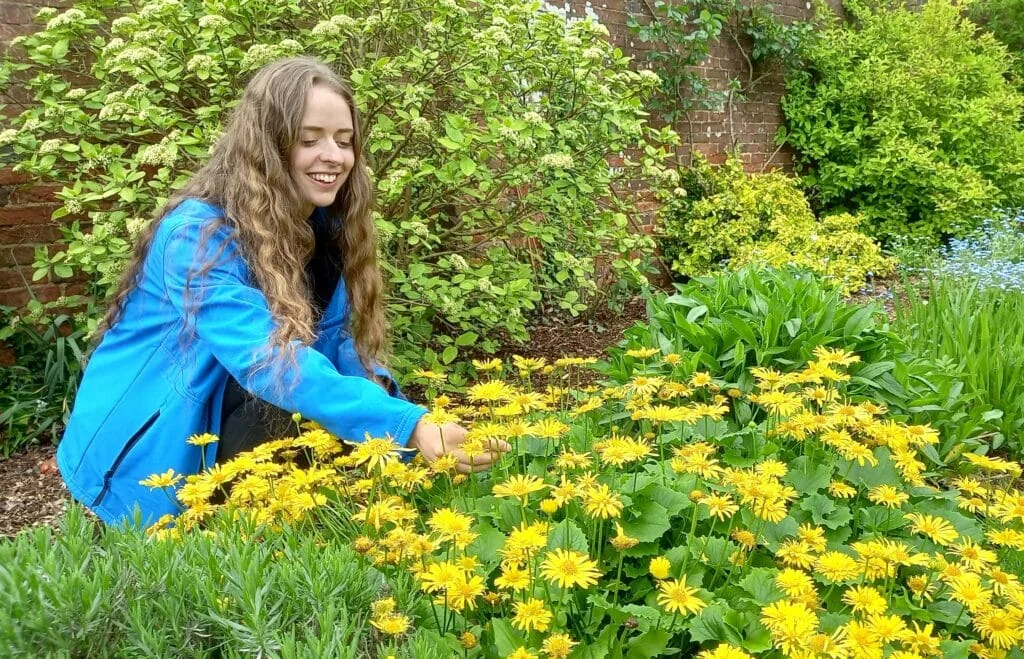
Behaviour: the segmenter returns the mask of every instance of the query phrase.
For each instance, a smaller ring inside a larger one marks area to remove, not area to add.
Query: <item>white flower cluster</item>
[[[46,25],[46,30],[52,30],[68,26],[73,26],[85,20],[87,16],[84,12],[76,8],[71,8],[62,13],[55,16],[48,21]]]
[[[176,154],[163,140],[161,143],[147,146],[139,152],[139,163],[145,165],[161,166],[172,167],[177,159]]]
[[[191,72],[200,71],[210,71],[214,65],[214,60],[210,55],[200,54],[190,58],[186,65],[186,69]]]
[[[265,44],[254,44],[248,49],[241,62],[242,69],[255,69],[263,66],[278,58],[278,50],[272,46]]]
[[[411,120],[410,125],[414,132],[421,135],[427,135],[431,133],[432,127],[428,119],[424,117],[420,116]]]
[[[69,215],[76,215],[81,214],[84,210],[84,206],[79,200],[75,199],[68,199],[63,204],[65,209]]]
[[[486,40],[495,43],[503,45],[508,47],[512,45],[512,39],[504,28],[497,26],[492,26],[483,31],[480,35]]]
[[[450,296],[442,295],[440,301],[440,308],[444,314],[450,317],[455,315],[461,311],[460,305],[454,300]]]
[[[129,218],[126,222],[126,229],[130,238],[134,240],[140,235],[149,224],[150,220],[145,218],[133,217],[135,218]]]
[[[142,99],[149,94],[149,90],[145,84],[141,83],[136,83],[128,87],[124,92],[124,98],[129,101]]]
[[[545,126],[548,124],[540,113],[533,111],[527,111],[522,116],[523,120],[528,124],[532,126]]]
[[[162,60],[161,56],[154,49],[147,47],[129,47],[118,53],[113,59],[114,63],[121,64],[130,64],[138,66],[144,63],[150,63],[158,67]]]
[[[51,154],[60,151],[63,143],[61,139],[48,139],[38,146],[38,155],[44,155]]]
[[[117,34],[126,34],[135,30],[138,25],[137,19],[133,16],[123,16],[113,20],[110,28],[112,33]]]
[[[10,128],[0,131],[0,146],[5,146],[13,143],[17,139],[18,133],[17,129]]]
[[[469,266],[467,262],[464,257],[458,254],[455,254],[450,257],[450,261],[453,268],[454,269],[459,272],[464,272],[468,270]]]
[[[210,14],[202,16],[198,21],[198,24],[201,29],[218,30],[222,29],[230,25],[229,21],[222,16],[215,14]]]
[[[645,83],[653,85],[657,85],[661,83],[661,78],[657,73],[649,69],[643,69],[638,72],[640,80]]]
[[[678,186],[680,179],[680,174],[674,169],[663,169],[657,173],[657,177],[659,178],[662,185],[669,186]]]
[[[289,56],[296,55],[304,51],[303,47],[297,40],[291,39],[284,39],[278,44],[281,54]]]
[[[44,7],[39,9],[35,16],[35,20],[39,22],[46,22],[55,17],[58,13],[57,9],[52,7]]]
[[[546,154],[540,158],[540,165],[547,168],[558,169],[571,169],[574,165],[574,161],[571,155],[565,154],[551,153],[553,154]]]
[[[124,48],[125,44],[124,40],[119,37],[116,37],[112,39],[104,46],[103,51],[104,53],[109,55],[114,53]]]
[[[144,30],[140,30],[132,35],[132,42],[138,44],[146,44],[161,45],[167,41],[172,35],[171,29],[160,27]]]
[[[345,32],[355,26],[357,22],[354,18],[344,14],[333,15],[330,19],[318,23],[311,31],[312,35],[319,38],[335,38],[340,36]]]
[[[151,0],[140,9],[138,14],[141,18],[149,20],[157,19],[169,16],[179,8],[180,4],[179,0]]]
[[[446,30],[443,24],[436,21],[432,21],[425,24],[422,29],[428,35],[434,35],[442,33]]]
[[[430,232],[429,227],[424,223],[420,221],[414,221],[409,223],[409,226],[412,230],[414,234],[422,238],[429,236]]]
[[[87,94],[87,90],[83,88],[73,88],[67,92],[65,96],[69,100],[80,100],[84,98]]]
[[[604,51],[599,47],[593,46],[584,50],[582,54],[583,58],[592,61],[602,61],[604,58]]]
[[[477,282],[477,286],[478,290],[485,293],[491,293],[494,289],[493,285],[489,278],[485,276],[480,278]]]

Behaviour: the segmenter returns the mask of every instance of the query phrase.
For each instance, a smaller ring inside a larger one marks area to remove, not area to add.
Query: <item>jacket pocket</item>
[[[93,507],[99,506],[109,491],[112,479],[125,458],[144,435],[149,428],[156,422],[160,415],[160,411],[156,410],[128,440],[118,454],[105,474],[103,480],[102,488],[90,506]]]

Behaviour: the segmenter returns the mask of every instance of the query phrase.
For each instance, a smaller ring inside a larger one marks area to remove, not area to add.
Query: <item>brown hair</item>
[[[308,346],[315,341],[315,315],[304,267],[314,251],[314,237],[288,165],[292,148],[298,143],[307,94],[315,85],[342,95],[352,112],[354,165],[333,204],[325,209],[334,232],[332,238],[343,260],[342,271],[349,298],[349,326],[359,358],[369,374],[373,361],[382,361],[387,329],[382,300],[382,279],[376,256],[377,239],[372,213],[373,190],[363,156],[360,123],[352,92],[333,70],[321,61],[306,56],[278,60],[259,70],[249,82],[211,156],[186,185],[167,202],[137,241],[134,252],[97,333],[97,339],[121,317],[127,297],[135,287],[146,255],[162,219],[186,198],[197,198],[219,206],[225,214],[205,231],[207,237],[225,224],[231,228],[239,250],[268,303],[275,325],[265,353],[285,358],[273,367],[295,362],[294,339]],[[189,279],[205,275],[215,263],[200,263],[189,272]]]

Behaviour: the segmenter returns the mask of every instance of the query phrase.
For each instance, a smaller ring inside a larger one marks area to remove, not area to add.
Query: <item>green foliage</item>
[[[396,336],[397,368],[453,361],[462,347],[495,350],[494,341],[475,338],[500,330],[515,340],[526,339],[526,315],[544,308],[579,314],[601,295],[594,282],[597,259],[605,259],[624,281],[642,277],[642,239],[627,231],[632,205],[611,193],[616,180],[635,176],[639,163],[611,171],[605,156],[638,147],[645,166],[656,169],[664,154],[659,142],[675,139],[668,129],[655,134],[644,121],[643,102],[658,81],[628,70],[628,59],[606,41],[607,30],[590,20],[573,22],[528,0],[457,2],[336,0],[331,2],[153,0],[142,5],[124,0],[84,0],[68,11],[41,10],[46,29],[16,40],[11,56],[0,63],[0,83],[22,81],[33,99],[0,136],[0,145],[9,145],[22,172],[64,185],[55,218],[67,218],[64,252],[37,254],[38,275],[90,274],[93,294],[102,301],[121,271],[131,243],[151,214],[202,162],[247,77],[260,66],[282,56],[308,52],[334,64],[350,78],[365,124],[366,146],[377,183],[382,259],[391,283],[390,309]],[[89,219],[92,229],[84,232],[77,219]]]
[[[893,417],[910,423],[927,423],[939,430],[943,441],[936,447],[926,447],[924,453],[936,464],[944,464],[964,451],[991,445],[997,414],[974,393],[968,390],[956,370],[946,362],[912,351],[900,335],[892,331],[879,304],[861,305],[844,302],[840,291],[819,281],[811,273],[747,268],[734,273],[698,278],[677,287],[676,295],[648,297],[648,322],[626,330],[624,343],[612,352],[605,373],[620,383],[627,381],[644,362],[626,354],[631,349],[649,347],[686,356],[676,368],[688,374],[703,370],[723,382],[723,387],[749,391],[752,381],[747,368],[757,366],[788,370],[807,363],[815,346],[843,346],[859,355],[861,361],[848,367],[851,378],[844,391],[855,399],[868,399],[887,405]],[[753,419],[751,406],[741,402],[734,406],[734,418],[741,428]]]
[[[847,3],[851,24],[834,23],[808,51],[808,68],[789,74],[783,104],[788,132],[779,135],[796,148],[798,166],[804,173],[804,181],[823,208],[862,214],[867,233],[888,240],[911,233],[934,242],[944,236],[962,234],[998,206],[1024,203],[1024,98],[1006,78],[1011,64],[1005,47],[961,15],[961,7],[948,0],[931,0],[919,11],[909,11],[903,4],[867,6],[858,1]]]
[[[1016,457],[1024,454],[1021,437],[1024,432],[1024,291],[981,286],[977,279],[947,276],[929,277],[916,286],[906,279],[895,299],[896,329],[906,337],[908,345],[919,354],[933,358],[965,383],[964,394],[974,399],[995,428],[990,443],[995,448],[1005,445]]]
[[[0,366],[0,380],[5,384],[0,390],[0,456],[7,457],[26,444],[46,435],[56,443],[56,437],[68,418],[84,360],[84,329],[76,327],[66,314],[43,320],[42,305],[34,301],[29,304],[26,322],[14,315],[6,326],[0,326],[0,340],[8,343],[17,356],[17,363],[10,366]],[[5,319],[10,314],[0,307],[0,319]]]
[[[731,158],[721,167],[711,167],[703,157],[697,157],[694,166],[683,175],[682,187],[665,194],[661,214],[661,246],[675,271],[685,276],[709,274],[725,262],[734,269],[755,262],[777,267],[793,265],[806,268],[849,290],[861,287],[867,276],[888,274],[893,268],[892,262],[881,255],[878,245],[858,231],[859,219],[846,213],[816,220],[796,181],[782,173],[746,174],[739,158]]]
[[[969,5],[970,19],[984,29],[991,32],[997,39],[1003,43],[1014,57],[1014,67],[1017,77],[1018,88],[1024,90],[1024,0],[977,0]]]
[[[296,528],[273,533],[226,522],[211,532],[194,534],[175,542],[155,541],[139,531],[97,526],[77,504],[69,510],[58,532],[39,527],[0,544],[0,589],[4,594],[4,606],[0,608],[0,644],[8,657],[65,656],[111,657],[144,656],[209,657],[213,656],[342,657],[376,656],[381,639],[365,621],[373,598],[387,593],[403,602],[408,592],[390,592],[380,573],[366,567],[347,544],[322,542]]]
[[[721,109],[725,105],[731,105],[777,65],[786,68],[798,66],[802,60],[802,52],[816,30],[811,22],[797,20],[784,22],[777,17],[770,3],[738,0],[700,0],[684,3],[655,0],[653,5],[644,2],[651,20],[642,22],[631,15],[627,23],[640,42],[654,45],[645,58],[661,80],[659,91],[649,104],[668,124],[674,124],[694,109],[703,108]],[[697,68],[709,54],[711,46],[727,38],[740,49],[747,62],[746,80],[731,79],[726,89],[716,89],[702,76]]]

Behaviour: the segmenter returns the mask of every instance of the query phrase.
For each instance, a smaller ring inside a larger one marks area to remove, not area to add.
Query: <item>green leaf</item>
[[[816,493],[805,498],[800,504],[800,508],[810,513],[815,524],[826,526],[831,529],[836,529],[849,523],[852,517],[848,507],[839,507],[827,496]]]
[[[739,646],[742,642],[742,638],[739,632],[725,621],[725,616],[732,611],[728,604],[722,600],[718,600],[703,609],[699,615],[692,618],[687,625],[693,641],[700,643],[707,641],[715,641],[731,643]]]
[[[465,157],[460,161],[459,165],[462,172],[467,177],[472,175],[477,169],[477,165],[475,161],[469,157]]]
[[[802,493],[813,493],[828,487],[834,468],[831,464],[822,464],[815,461],[806,456],[802,456],[790,462],[790,470],[782,480],[789,484]]]
[[[441,356],[441,360],[443,364],[449,364],[455,359],[458,354],[458,348],[454,346],[447,346],[443,351]]]
[[[65,278],[69,278],[73,276],[73,270],[70,265],[54,265],[53,271],[58,277]]]
[[[750,594],[753,602],[763,607],[782,598],[784,594],[774,581],[779,571],[775,568],[757,567],[750,570],[749,574],[740,581],[738,585]]]
[[[665,508],[659,504],[649,500],[641,500],[630,508],[635,519],[629,520],[624,519],[621,523],[626,534],[644,542],[659,540],[671,527],[670,518]]]
[[[491,621],[494,636],[494,640],[496,648],[501,656],[508,656],[525,645],[525,639],[514,629],[508,621],[502,618],[496,618]]]
[[[455,339],[455,344],[458,346],[466,346],[473,345],[477,340],[479,336],[477,333],[469,331],[462,334]]]
[[[563,520],[554,526],[548,537],[548,549],[571,549],[586,553],[588,550],[588,541],[586,536],[575,522],[571,520]]]
[[[645,659],[660,655],[665,648],[671,636],[666,630],[658,629],[652,629],[638,637],[631,639],[628,644],[629,648],[626,655],[627,659]]]

